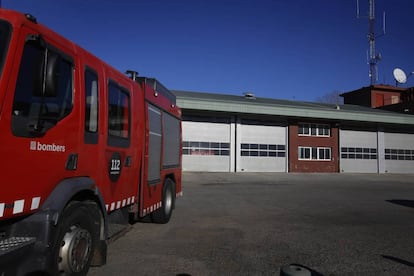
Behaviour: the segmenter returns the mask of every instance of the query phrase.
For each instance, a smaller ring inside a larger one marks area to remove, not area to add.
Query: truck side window
[[[98,81],[98,77],[96,73],[90,69],[86,69],[85,72],[85,142],[91,144],[96,144],[98,141],[98,108],[99,104]]]
[[[108,88],[108,144],[114,146],[127,147],[129,146],[130,128],[130,95],[128,91],[120,87],[114,83],[110,81]]]
[[[37,137],[42,136],[51,128],[52,128],[72,111],[73,103],[73,66],[71,62],[60,55],[29,40],[25,45],[21,61],[15,90],[12,113],[12,131],[14,135],[24,137]],[[46,82],[43,73],[46,69],[45,63],[49,64],[48,56],[55,58],[52,75]],[[49,95],[43,91],[38,91],[47,86]]]
[[[2,71],[7,52],[9,45],[10,36],[11,32],[11,26],[8,22],[1,20],[0,21],[0,72]]]

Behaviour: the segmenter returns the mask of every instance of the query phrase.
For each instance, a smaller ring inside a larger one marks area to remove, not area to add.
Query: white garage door
[[[414,134],[388,133],[384,133],[384,147],[385,159],[384,163],[385,167],[385,172],[392,173],[414,173]]]
[[[287,148],[286,144],[287,128],[283,126],[264,124],[260,122],[252,122],[242,121],[242,123],[237,125],[237,158],[236,165],[237,171],[266,172],[287,172],[286,168]]]
[[[213,171],[217,172],[221,171],[226,172],[230,171],[230,148],[231,127],[230,123],[225,121],[217,123],[210,122],[182,121],[183,151],[182,163],[184,171]]]
[[[377,140],[377,132],[346,130],[340,130],[340,137],[339,141],[340,147],[340,171],[343,172],[370,173],[378,173],[378,163]]]

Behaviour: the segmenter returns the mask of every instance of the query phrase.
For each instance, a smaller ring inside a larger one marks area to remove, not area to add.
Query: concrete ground
[[[129,232],[109,245],[108,262],[105,266],[91,269],[89,275],[275,275],[279,275],[281,267],[290,264],[300,264],[313,270],[313,275],[414,275],[414,175],[338,174],[233,173],[183,173],[184,196],[178,199],[171,221],[165,225],[146,223],[135,223]]]

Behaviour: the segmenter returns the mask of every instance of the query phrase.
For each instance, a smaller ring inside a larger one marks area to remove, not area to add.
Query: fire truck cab
[[[40,272],[52,275],[85,275],[91,265],[105,265],[108,240],[128,223],[148,216],[156,223],[168,223],[178,195],[182,195],[181,182],[181,112],[175,103],[175,96],[154,78],[139,77],[136,72],[128,71],[129,76],[119,72],[75,44],[38,23],[33,16],[7,10],[0,9],[0,192],[0,275],[23,275]]]

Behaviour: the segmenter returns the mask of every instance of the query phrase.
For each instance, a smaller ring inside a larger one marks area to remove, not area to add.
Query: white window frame
[[[332,149],[329,147],[313,147],[299,146],[298,149],[298,160],[305,161],[331,161],[332,159]],[[325,158],[327,152],[329,156],[329,158]],[[303,156],[304,153],[304,158]]]
[[[303,136],[322,137],[329,137],[331,136],[331,132],[330,125],[328,124],[324,124],[304,123],[299,123],[298,126],[298,136]]]

